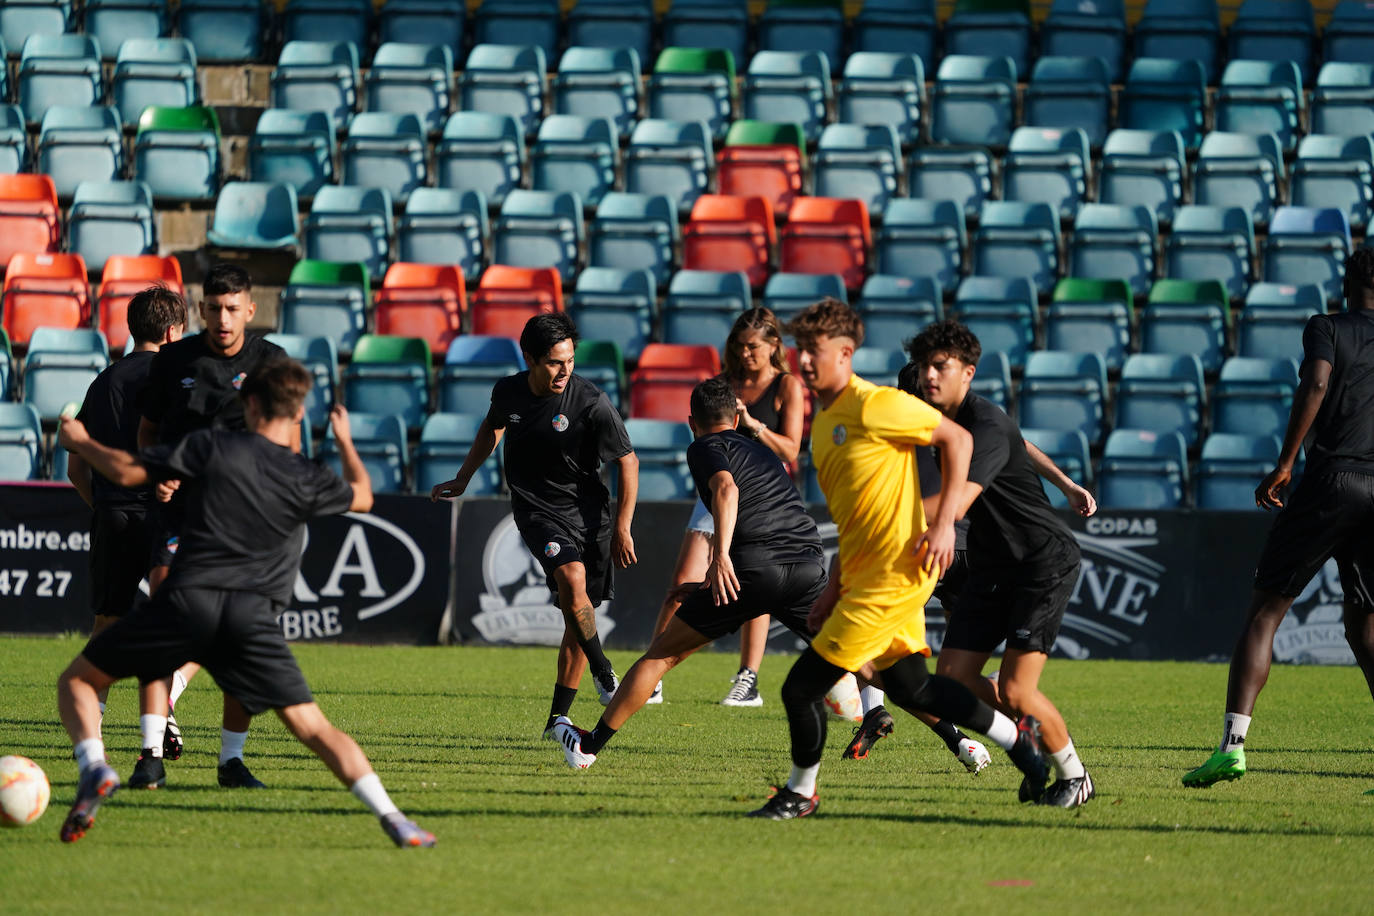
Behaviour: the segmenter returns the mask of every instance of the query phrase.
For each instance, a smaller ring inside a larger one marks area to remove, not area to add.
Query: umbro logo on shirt
[[[189,389],[193,388],[195,379],[192,377],[184,377],[181,381],[181,385],[183,389]]]
[[[521,418],[519,414],[510,414],[508,417],[509,422],[514,423],[520,422]]]

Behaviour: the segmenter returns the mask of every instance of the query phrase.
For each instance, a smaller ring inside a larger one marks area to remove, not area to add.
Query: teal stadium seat
[[[1126,49],[1127,26],[1124,0],[1054,0],[1040,30],[1040,52],[1043,56],[1098,57],[1106,64],[1109,81],[1116,82],[1121,80]]]
[[[347,126],[358,106],[358,94],[361,84],[358,47],[350,42],[315,40],[294,40],[286,43],[281,50],[276,67],[271,76],[271,107],[307,111],[323,111],[328,114],[336,131]]]
[[[1232,299],[1243,296],[1251,281],[1255,247],[1253,226],[1249,212],[1239,207],[1217,207],[1190,205],[1179,208],[1175,215],[1172,230],[1166,244],[1166,275],[1171,278],[1197,280],[1220,279]]]
[[[1363,62],[1374,58],[1374,11],[1365,0],[1340,0],[1332,10],[1322,35],[1321,60],[1325,62]]]
[[[472,412],[484,412],[490,403],[491,390],[496,381],[525,370],[526,364],[517,342],[511,338],[477,335],[467,335],[454,338],[447,352],[444,365],[440,368],[438,384],[438,411],[455,413]]]
[[[84,31],[98,41],[105,60],[114,60],[121,51],[124,43],[130,40],[155,39],[168,35],[170,31],[170,16],[166,0],[84,0]]]
[[[296,264],[281,294],[279,310],[280,329],[283,333],[328,337],[341,357],[350,355],[356,341],[366,330],[367,311],[371,304],[370,286],[366,265],[359,263],[336,263],[306,259]]]
[[[346,43],[352,45],[361,57],[365,55],[371,41],[373,5],[368,0],[287,0],[282,16],[283,42],[310,41]]]
[[[1031,55],[1032,35],[1031,6],[1029,0],[956,0],[953,12],[944,27],[944,52],[951,55],[979,54],[1009,58],[1013,62],[1017,73],[1028,73]]]
[[[1363,136],[1374,133],[1374,65],[1363,59],[1356,62],[1327,62],[1319,70],[1311,99],[1309,133],[1351,136]]]
[[[648,269],[621,269],[591,266],[580,271],[576,279],[576,287],[569,301],[568,310],[584,337],[590,340],[616,340],[626,357],[635,360],[650,339],[658,316],[655,279]]]
[[[993,157],[989,151],[980,147],[919,146],[913,150],[908,163],[908,197],[929,200],[951,200],[958,204],[967,219],[976,219],[984,202],[992,196]]]
[[[872,215],[880,217],[890,200],[896,196],[903,162],[898,137],[890,125],[837,123],[825,126],[816,149],[813,173],[813,191],[816,196],[861,200]]]
[[[186,38],[132,38],[117,47],[118,53],[111,83],[111,100],[125,126],[135,126],[144,108],[152,105],[177,108],[197,105],[201,102],[197,74],[197,60],[194,46]]]
[[[582,204],[577,194],[572,192],[530,191],[517,189],[509,193],[492,230],[492,263],[520,267],[555,268],[565,283],[573,280],[579,266],[579,251],[585,240]]]
[[[902,143],[914,143],[920,138],[923,114],[926,108],[925,67],[918,54],[872,51],[857,51],[848,57],[836,94],[837,121],[853,125],[885,125],[891,128]]]
[[[605,194],[614,188],[619,164],[618,134],[609,118],[587,118],[570,115],[550,115],[540,124],[536,141],[531,150],[531,187],[541,191],[576,193],[582,205],[594,210]]]
[[[1036,341],[1036,290],[1028,277],[968,277],[959,285],[950,315],[966,326],[979,338],[984,352],[1003,352],[1011,367],[1022,369]]]
[[[1068,431],[1081,429],[1091,445],[1099,444],[1105,430],[1104,404],[1107,396],[1106,365],[1099,354],[1039,350],[1028,354],[1019,395],[1019,422],[1024,427]]]
[[[27,133],[23,116],[17,105],[0,105],[0,174],[13,174],[25,171],[29,168],[30,158]],[[8,93],[0,92],[0,98],[8,98]],[[1,54],[4,46],[0,46]]]
[[[1215,83],[1220,52],[1220,15],[1217,0],[1148,0],[1141,18],[1135,25],[1132,33],[1135,59],[1153,58],[1194,62],[1198,65],[1206,82]]]
[[[976,365],[976,373],[971,385],[971,391],[992,401],[1009,414],[1012,408],[1013,394],[1011,367],[1006,353],[996,350],[985,350]]]
[[[29,403],[0,403],[0,480],[13,481],[37,480],[41,475],[41,453],[43,437],[40,418],[37,412]]]
[[[674,250],[680,239],[676,206],[667,196],[659,195],[609,192],[602,200],[588,233],[588,260],[590,265],[611,268],[650,270],[657,285],[666,285],[674,265]]]
[[[1294,148],[1306,106],[1303,91],[1304,81],[1297,64],[1291,61],[1232,60],[1225,69],[1214,105],[1215,130],[1263,135],[1273,133],[1285,151],[1291,152]]]
[[[1044,56],[1036,62],[1025,93],[1023,123],[1028,126],[1066,130],[1074,128],[1082,129],[1094,151],[1101,148],[1105,140],[1110,122],[1112,95],[1109,68],[1106,60],[1096,56],[1074,57],[1054,57]]]
[[[742,272],[723,272],[682,269],[673,275],[663,302],[662,340],[667,343],[701,345],[716,347],[723,346],[735,319],[740,313],[753,307],[748,277]]]
[[[381,278],[389,261],[390,241],[393,234],[393,211],[391,195],[387,190],[352,186],[325,186],[316,194],[303,226],[305,256],[311,259],[340,262],[359,262],[365,264],[371,278]]]
[[[742,80],[741,101],[742,118],[781,123],[795,123],[801,125],[808,144],[816,141],[827,119],[827,110],[832,100],[829,58],[821,51],[802,51],[760,50],[754,55]]]
[[[1240,207],[1248,213],[1254,225],[1260,227],[1267,225],[1273,213],[1285,175],[1282,150],[1273,134],[1254,135],[1213,131],[1204,138],[1194,170],[1193,200],[1196,205],[1220,207]]]
[[[329,414],[334,402],[334,392],[338,387],[340,379],[337,348],[333,340],[324,336],[301,334],[274,333],[266,335],[266,339],[282,348],[290,358],[297,360],[311,373],[314,383],[305,400],[305,422],[315,428],[322,428],[328,421]]]
[[[775,0],[767,5],[758,21],[756,33],[758,51],[804,52],[817,51],[825,55],[830,65],[837,69],[844,63],[845,40],[845,25],[843,5],[837,2],[818,2],[796,3],[785,0]]]
[[[1087,179],[1091,161],[1088,137],[1081,128],[1019,127],[1012,135],[1004,162],[1002,180],[1003,200],[1048,203],[1062,220],[1072,220],[1087,195]]]
[[[1271,435],[1282,437],[1285,433],[1294,394],[1299,381],[1297,360],[1292,358],[1272,359],[1233,357],[1223,363],[1213,395],[1212,410],[1212,431],[1253,435]]]
[[[1067,272],[1070,276],[1101,279],[1125,278],[1135,296],[1147,295],[1157,270],[1156,243],[1158,229],[1153,212],[1143,206],[1124,206],[1108,204],[1086,203],[1079,210],[1068,246]]]
[[[523,130],[511,115],[458,111],[451,115],[445,125],[436,149],[435,166],[437,185],[442,188],[461,191],[474,190],[482,192],[491,207],[500,208],[510,190],[520,187],[526,155]]]
[[[901,198],[890,201],[882,226],[875,233],[874,256],[875,272],[884,274],[932,276],[945,289],[957,286],[966,262],[967,237],[964,217],[958,204],[950,200],[910,199]]]
[[[1198,444],[1206,403],[1202,364],[1195,355],[1132,354],[1125,360],[1115,399],[1114,428],[1150,430],[1157,433],[1178,432],[1188,447]]]
[[[662,48],[701,49],[720,49],[737,61],[742,61],[748,58],[750,12],[747,0],[674,0],[662,19]],[[655,113],[654,117],[675,117]]]
[[[1245,60],[1291,63],[1298,68],[1302,79],[1310,81],[1317,33],[1313,8],[1309,0],[1244,0],[1227,31],[1228,56],[1232,61]]]
[[[1182,436],[1176,432],[1162,434],[1144,430],[1117,429],[1108,436],[1098,474],[1098,501],[1101,508],[1150,510],[1179,508],[1185,505],[1189,489],[1186,449]]]
[[[1201,457],[1195,479],[1195,503],[1199,509],[1238,511],[1259,511],[1254,492],[1259,483],[1277,464],[1281,450],[1281,438],[1273,435],[1248,435],[1233,433],[1213,433],[1202,445]]]
[[[703,122],[685,122],[646,118],[634,127],[625,156],[625,188],[630,193],[665,194],[682,214],[689,213],[697,197],[708,190],[714,158],[710,133]]]
[[[566,36],[568,48],[593,48],[618,51],[622,50],[633,51],[640,62],[650,60],[653,42],[655,13],[653,0],[581,0],[568,12],[566,22]],[[567,66],[567,51],[560,61],[560,72]],[[640,85],[636,77],[636,88]]]
[[[404,203],[412,191],[426,183],[428,154],[425,129],[416,114],[370,111],[355,115],[349,129],[348,137],[341,145],[342,183],[346,185],[386,190],[394,202]]]
[[[177,9],[178,32],[195,47],[198,60],[202,62],[256,62],[262,58],[263,47],[262,42],[267,8],[258,0],[180,0]]]
[[[553,113],[592,118],[610,118],[620,138],[628,137],[636,125],[641,99],[641,53],[629,47],[593,47],[569,46],[560,60],[558,72],[551,84]],[[592,8],[609,11],[615,8],[612,3],[593,3]],[[579,3],[574,12],[586,5]]]
[[[1059,272],[1060,219],[1048,204],[1041,202],[990,201],[983,205],[979,226],[971,239],[970,260],[973,274],[981,276],[1030,277],[1039,293],[1048,293],[1057,281]]]
[[[1181,134],[1172,130],[1164,132],[1120,129],[1112,131],[1105,141],[1102,158],[1098,168],[1098,202],[1123,206],[1143,206],[1154,213],[1161,227],[1171,224],[1174,210],[1184,202],[1185,152]]]
[[[431,43],[427,40],[420,44],[384,43],[378,47],[366,79],[367,111],[416,115],[426,133],[440,130],[448,115],[452,100],[453,51],[448,45]]]
[[[399,414],[376,414],[358,411],[350,413],[349,419],[354,445],[370,479],[373,491],[377,493],[401,493],[406,489],[406,474],[409,459],[404,421]],[[342,472],[341,462],[334,439],[332,427],[326,427],[325,441],[321,452],[324,463],[338,473]]]
[[[0,6],[0,38],[8,48],[19,48],[31,35],[58,35],[75,30],[77,10],[71,0],[8,0]]]
[[[32,34],[22,40],[22,48],[17,76],[17,101],[29,124],[39,124],[50,107],[57,105],[88,106],[103,103],[105,90],[98,42],[90,35],[72,34],[50,35]]]
[[[1301,207],[1278,207],[1262,247],[1262,279],[1267,282],[1289,285],[1316,283],[1322,287],[1327,304],[1336,304],[1342,301],[1345,266],[1345,260],[1353,249],[1350,227],[1342,209]]]
[[[942,317],[942,291],[933,277],[874,274],[867,277],[855,307],[864,321],[866,340],[903,341],[913,336],[922,328]]]
[[[476,9],[474,17],[475,45],[535,45],[546,61],[551,62],[556,58],[559,38],[560,10],[558,0],[487,0]]]
[[[934,69],[938,31],[935,0],[866,0],[851,25],[853,51],[860,54],[865,52],[911,54],[920,57],[927,69]]]
[[[1369,224],[1374,198],[1374,140],[1367,136],[1350,137],[1312,134],[1305,137],[1298,143],[1297,158],[1291,168],[1289,178],[1289,201],[1293,206],[1322,208],[1333,207],[1343,210],[1352,230],[1362,230]]]
[[[962,55],[949,55],[943,59],[937,72],[932,105],[931,139],[937,144],[988,146],[1002,148],[1008,143],[1014,123],[1016,104],[1018,70],[1011,58]]]
[[[531,37],[523,36],[518,44],[479,43],[469,54],[465,68],[459,80],[459,111],[483,113],[513,116],[522,134],[532,134],[540,121],[546,84],[546,49],[529,43]],[[482,33],[482,22],[479,17],[478,26],[479,41]]]
[[[252,180],[287,184],[294,188],[299,198],[309,200],[323,186],[335,180],[334,162],[336,149],[335,131],[328,115],[321,111],[308,112],[273,108],[263,112],[259,118],[249,142],[248,157],[248,171]]]
[[[207,235],[207,243],[220,248],[259,250],[296,249],[300,243],[295,189],[286,184],[259,182],[231,182],[223,188],[217,201],[212,226]]]
[[[1082,432],[1077,430],[1067,431],[1021,428],[1023,438],[1042,451],[1074,481],[1087,488],[1092,484],[1092,466],[1089,455],[1088,441]],[[1058,509],[1068,508],[1068,501],[1062,492],[1047,479],[1041,478],[1042,485],[1051,505]]]
[[[110,256],[155,254],[159,251],[153,196],[147,185],[140,182],[106,181],[90,181],[77,185],[67,220],[68,250],[82,257],[89,270],[99,273]]]
[[[60,199],[68,200],[82,181],[114,181],[122,175],[124,166],[122,130],[118,114],[113,107],[53,105],[43,116],[37,148],[37,169],[51,177]]]
[[[696,498],[696,490],[687,468],[686,449],[694,439],[686,422],[632,417],[626,421],[626,429],[639,462],[639,494],[641,499],[659,501],[688,500]]]
[[[388,0],[377,12],[378,41],[383,45],[388,43],[442,45],[450,50],[454,66],[461,67],[465,48],[464,40],[466,33],[466,5],[460,0]]]
[[[475,281],[481,272],[485,259],[489,234],[487,202],[481,191],[418,187],[409,195],[403,215],[399,217],[396,224],[398,260],[402,262],[441,265],[452,264],[459,267],[469,282]]]
[[[1131,66],[1118,102],[1117,124],[1124,128],[1157,132],[1177,131],[1188,150],[1195,150],[1201,140],[1205,122],[1206,83],[1208,78],[1202,63],[1195,57],[1181,56],[1177,59],[1138,56]]]
[[[486,414],[482,412],[465,414],[440,412],[431,414],[425,418],[414,457],[415,493],[427,496],[435,487],[452,479],[467,457]],[[502,484],[500,446],[492,455],[480,465],[465,491],[465,496],[492,496],[500,493]]]
[[[823,298],[828,297],[847,303],[848,298],[843,277],[839,274],[824,274],[792,273],[780,271],[770,276],[765,285],[760,304],[774,313],[780,322],[785,323],[805,308]]]

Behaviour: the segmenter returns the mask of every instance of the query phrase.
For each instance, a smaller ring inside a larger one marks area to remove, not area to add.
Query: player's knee
[[[1025,685],[1012,678],[999,678],[997,688],[1000,699],[1009,707],[1019,712],[1025,710],[1025,703],[1029,701],[1035,692],[1036,688]]]

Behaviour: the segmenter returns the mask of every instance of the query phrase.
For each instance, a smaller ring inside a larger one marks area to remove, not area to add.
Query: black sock
[[[578,638],[578,643],[588,660],[589,667],[594,677],[604,687],[609,687],[614,676],[613,667],[605,655],[598,634],[594,635],[587,639]]]
[[[602,717],[597,723],[594,729],[581,740],[581,748],[584,753],[597,754],[615,734],[617,730],[609,727]]]
[[[569,711],[577,693],[577,689],[555,684],[549,717],[545,729],[551,728],[557,716],[565,716]]]
[[[964,736],[954,724],[942,719],[929,726],[933,732],[943,740],[951,752],[957,754],[959,743]]]

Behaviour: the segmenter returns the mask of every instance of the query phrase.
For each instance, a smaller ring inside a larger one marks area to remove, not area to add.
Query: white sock
[[[993,710],[994,720],[992,725],[986,733],[987,737],[1004,750],[1010,751],[1015,744],[1017,737],[1017,727],[1014,721],[1001,712]]]
[[[78,766],[79,772],[84,773],[93,766],[105,763],[106,758],[103,742],[100,738],[91,738],[75,743],[74,752]]]
[[[221,749],[218,763],[222,765],[235,758],[242,759],[246,742],[247,732],[235,732],[221,728]]]
[[[142,734],[142,748],[151,751],[153,757],[163,757],[163,737],[167,722],[167,716],[152,714],[141,714],[140,719],[140,726]]]
[[[872,709],[884,704],[884,693],[881,689],[871,686],[867,686],[860,689],[860,695],[863,713],[866,714]]]
[[[103,735],[103,719],[107,705],[105,701],[98,701],[101,719],[99,730]]]
[[[378,776],[373,772],[361,777],[350,787],[350,791],[378,817],[384,817],[390,814],[399,812],[399,810],[389,797]]]
[[[1236,713],[1227,712],[1224,718],[1224,724],[1223,737],[1218,749],[1221,752],[1243,750],[1245,739],[1252,717]]]
[[[180,669],[172,674],[172,680],[169,692],[169,708],[173,708],[181,695],[185,690],[188,685],[187,679],[183,676]]]
[[[809,798],[815,795],[819,764],[808,767],[800,767],[793,765],[790,776],[787,782],[787,788],[800,795]]]
[[[1086,772],[1077,754],[1071,738],[1066,746],[1057,752],[1052,752],[1051,756],[1056,770],[1061,779],[1072,779],[1082,777]]]

